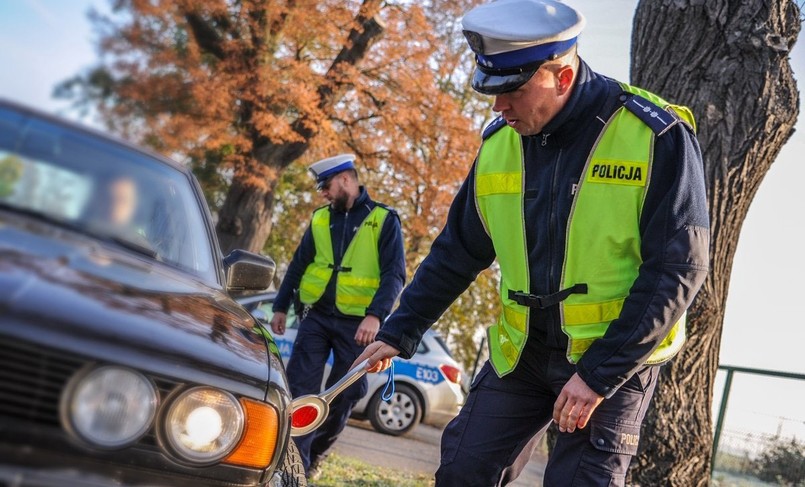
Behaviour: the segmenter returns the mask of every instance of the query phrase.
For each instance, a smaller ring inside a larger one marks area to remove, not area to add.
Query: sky
[[[805,262],[801,250],[805,235],[801,181],[805,181],[805,166],[800,155],[805,154],[805,106],[803,102],[796,131],[768,173],[751,207],[740,237],[731,280],[720,353],[720,364],[777,370],[805,374],[805,362],[800,355],[805,334],[805,318],[798,311],[805,280]],[[93,64],[98,56],[93,43],[95,36],[86,15],[90,7],[108,11],[108,3],[100,0],[0,0],[0,91],[2,97],[72,118],[78,117],[65,103],[52,98],[53,86]],[[726,426],[756,427],[765,430],[783,425],[783,433],[805,439],[805,382],[760,379],[749,376],[735,376]],[[586,15],[587,25],[580,38],[580,53],[593,69],[614,78],[628,81],[631,23],[637,0],[565,0]],[[805,32],[791,54],[792,67],[800,83],[800,91],[805,93]],[[716,386],[716,407],[724,379],[721,374]]]

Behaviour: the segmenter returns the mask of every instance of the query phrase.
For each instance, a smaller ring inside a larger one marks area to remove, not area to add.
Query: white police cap
[[[321,189],[326,182],[330,177],[346,170],[355,168],[354,163],[356,157],[352,154],[342,154],[320,160],[310,165],[309,170],[316,179],[317,183],[317,189]]]
[[[472,81],[473,88],[481,93],[495,95],[515,90],[527,82],[544,62],[557,58],[573,47],[585,24],[584,16],[571,7],[556,0],[498,0],[472,8],[462,19],[464,34],[476,57],[476,68]]]

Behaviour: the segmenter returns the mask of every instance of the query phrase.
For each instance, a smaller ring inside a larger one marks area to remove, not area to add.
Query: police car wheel
[[[367,409],[367,414],[372,425],[378,432],[395,436],[403,435],[410,431],[418,425],[422,417],[422,404],[417,392],[410,386],[395,381],[395,392],[389,402],[383,401],[381,397],[381,391],[377,391],[371,399]]]

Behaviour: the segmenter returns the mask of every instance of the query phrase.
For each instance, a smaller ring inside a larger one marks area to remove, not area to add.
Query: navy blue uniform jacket
[[[611,323],[604,337],[595,342],[577,363],[577,374],[598,394],[609,397],[641,367],[691,301],[706,277],[708,266],[709,227],[702,161],[698,144],[692,131],[681,122],[655,139],[653,169],[640,223],[642,264],[619,317]],[[532,294],[543,295],[559,291],[565,247],[566,228],[575,188],[594,143],[609,116],[623,103],[623,91],[616,82],[593,71],[582,61],[576,84],[565,107],[548,123],[540,134],[523,137],[526,185],[524,199],[527,243]],[[376,338],[399,349],[402,357],[409,358],[413,355],[424,332],[495,258],[493,243],[483,227],[475,202],[474,166],[453,200],[446,224],[410,284],[402,294],[399,307],[387,321]],[[535,309],[530,313],[529,340],[538,340],[551,349],[567,349],[567,337],[561,329],[559,309],[558,305],[543,310]],[[520,360],[529,360],[525,353]]]
[[[404,284],[405,278],[405,267],[403,243],[399,218],[396,212],[391,210],[382,227],[379,242],[380,286],[366,312],[379,318],[382,322],[388,315]],[[361,185],[360,194],[349,211],[345,212],[337,211],[330,207],[330,228],[335,266],[339,265],[351,241],[361,224],[378,203],[372,201],[365,188]],[[309,264],[313,262],[315,255],[315,246],[310,227],[308,227],[293,257],[276,297],[272,308],[274,312],[287,312],[291,304],[293,293],[299,286],[303,274]],[[314,308],[325,314],[355,319],[355,317],[344,315],[338,311],[335,305],[335,289],[336,273],[334,272],[322,297],[314,304]]]

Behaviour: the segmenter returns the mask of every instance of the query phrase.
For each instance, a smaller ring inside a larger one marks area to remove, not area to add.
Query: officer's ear
[[[571,65],[562,65],[555,73],[556,85],[557,91],[559,96],[565,95],[572,87],[575,76],[575,68]]]
[[[353,183],[357,186],[359,185],[359,181],[357,171],[356,169],[349,169],[346,171],[344,171],[343,176],[344,177],[343,182],[345,185]]]

